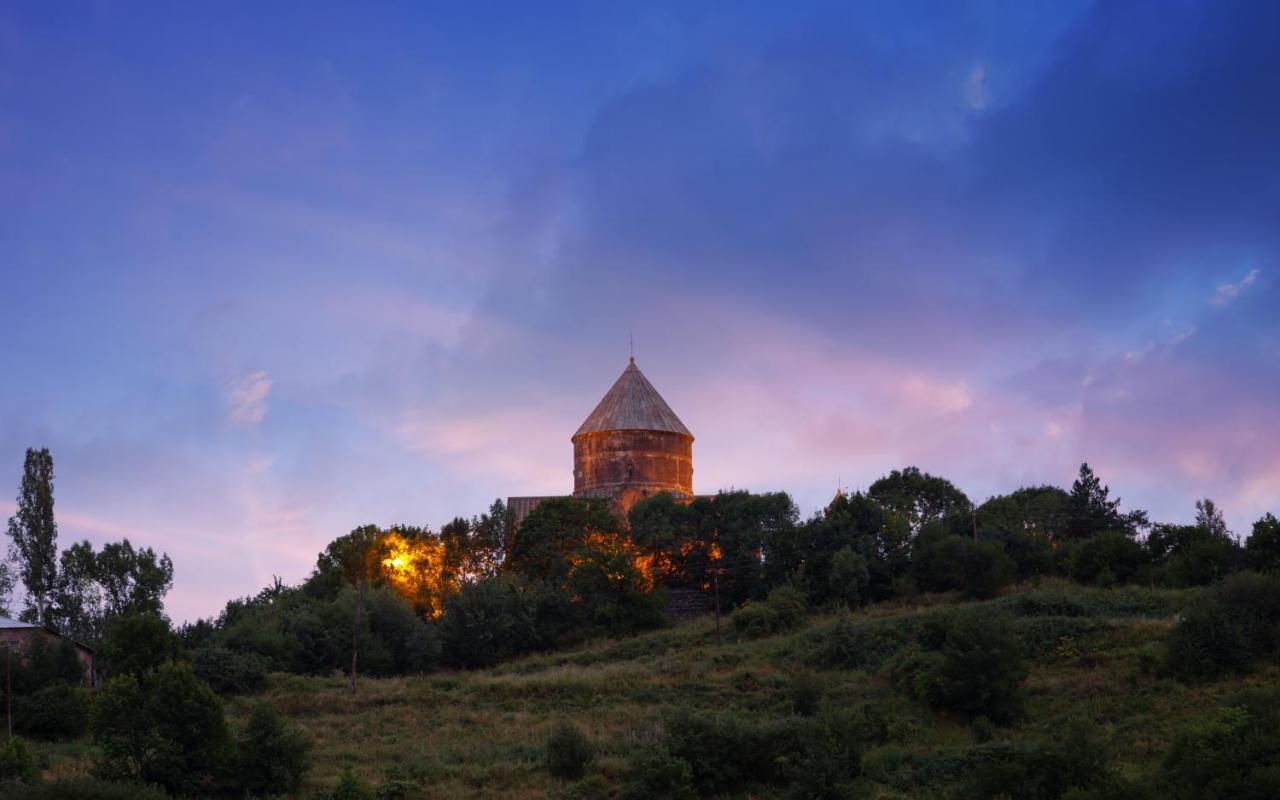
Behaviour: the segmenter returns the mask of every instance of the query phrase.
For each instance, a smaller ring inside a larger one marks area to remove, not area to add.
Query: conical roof
[[[641,430],[671,432],[693,437],[661,396],[636,366],[633,357],[628,366],[574,435],[573,439],[586,433],[623,430]]]

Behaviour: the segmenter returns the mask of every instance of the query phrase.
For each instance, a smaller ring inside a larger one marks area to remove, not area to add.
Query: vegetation
[[[173,564],[127,542],[69,547],[44,575],[46,597],[38,598],[18,557],[29,616],[96,645],[106,685],[91,693],[71,640],[40,636],[12,664],[17,736],[0,745],[0,777],[6,797],[291,796],[325,798],[497,797],[1030,798],[1271,797],[1277,791],[1276,686],[1280,677],[1280,523],[1267,514],[1241,547],[1211,500],[1198,501],[1194,525],[1151,524],[1141,511],[1125,511],[1086,464],[1071,490],[1034,486],[975,505],[950,482],[912,468],[892,473],[863,492],[840,493],[825,510],[802,522],[788,496],[728,492],[683,504],[663,494],[638,503],[624,525],[599,501],[566,498],[542,504],[517,528],[503,504],[440,529],[363,526],[325,547],[311,576],[295,587],[276,581],[253,597],[232,600],[218,617],[173,629],[162,607]],[[671,624],[664,613],[664,587],[706,593],[727,616]],[[52,462],[38,455],[22,493],[52,508]],[[34,512],[9,525],[28,538]]]

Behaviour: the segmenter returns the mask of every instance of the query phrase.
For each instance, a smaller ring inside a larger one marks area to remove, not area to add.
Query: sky
[[[1280,4],[1263,2],[890,2],[878,3],[42,3],[0,3],[0,497],[16,496],[25,447],[52,449],[60,542],[129,540],[170,553],[177,569],[167,608],[177,621],[215,614],[229,598],[305,577],[325,543],[363,523],[439,525],[484,511],[495,497],[571,492],[571,435],[626,365],[632,336],[638,364],[695,435],[695,489],[788,490],[807,516],[842,486],[857,489],[907,464],[949,478],[976,501],[1026,485],[1068,485],[1085,460],[1124,502],[1164,522],[1191,521],[1197,497],[1213,497],[1240,537],[1263,512],[1280,513],[1280,35]]]

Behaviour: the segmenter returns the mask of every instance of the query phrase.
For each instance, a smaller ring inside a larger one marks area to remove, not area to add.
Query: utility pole
[[[972,531],[974,540],[977,541],[978,537],[976,522],[976,507],[971,507],[971,513]]]
[[[5,642],[6,662],[6,707],[7,729],[7,739],[12,738],[12,697],[11,672],[12,646],[10,642]]]

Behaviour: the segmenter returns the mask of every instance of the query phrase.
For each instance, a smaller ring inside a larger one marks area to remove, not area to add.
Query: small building
[[[637,501],[657,493],[668,492],[683,500],[693,499],[693,436],[635,364],[634,356],[618,379],[572,437],[574,461],[574,497],[593,497],[609,500],[613,512],[624,518]],[[518,525],[546,496],[508,497],[507,503]]]
[[[64,639],[70,642],[75,648],[84,670],[84,682],[95,686],[97,673],[94,649],[63,635],[46,625],[24,622],[0,616],[0,649],[7,649],[12,652],[20,652],[28,648],[37,637],[45,637],[54,646]]]

